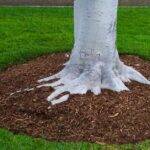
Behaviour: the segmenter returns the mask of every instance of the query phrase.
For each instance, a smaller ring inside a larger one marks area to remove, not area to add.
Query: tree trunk
[[[59,80],[53,83],[48,84],[44,84],[38,87],[46,86],[50,86],[56,89],[48,98],[48,101],[52,101],[52,104],[56,104],[65,101],[69,98],[69,94],[66,94],[60,98],[56,99],[56,97],[63,93],[67,91],[71,94],[85,94],[88,90],[92,92],[96,95],[100,94],[102,88],[109,89],[116,91],[128,90],[128,89],[123,82],[128,82],[131,80],[135,80],[142,83],[150,84],[150,82],[138,72],[132,68],[123,64],[120,60],[118,54],[116,47],[116,24],[117,16],[118,0],[75,0],[74,5],[74,32],[75,42],[70,59],[65,65],[64,69],[57,74],[50,77],[39,80],[39,82],[49,81],[55,78],[59,78]]]

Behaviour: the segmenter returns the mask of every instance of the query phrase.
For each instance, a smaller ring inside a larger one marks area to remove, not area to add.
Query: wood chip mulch
[[[150,86],[141,84],[136,82],[126,83],[130,90],[128,91],[118,93],[107,90],[102,90],[102,95],[96,96],[89,92],[87,95],[72,95],[68,101],[48,109],[50,105],[46,100],[47,96],[53,91],[51,88],[43,88],[28,92],[23,92],[11,96],[9,94],[18,90],[37,85],[37,80],[50,75],[50,73],[55,73],[62,69],[63,65],[68,59],[65,53],[58,53],[43,56],[23,64],[15,65],[0,73],[0,126],[16,133],[24,133],[36,137],[40,137],[51,140],[76,141],[87,141],[99,143],[115,143],[119,144],[126,143],[133,143],[147,139],[150,139]],[[121,56],[121,58],[126,64],[131,65],[150,79],[150,62],[134,56]]]

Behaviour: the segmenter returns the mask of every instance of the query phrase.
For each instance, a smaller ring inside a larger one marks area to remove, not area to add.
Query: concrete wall
[[[46,5],[44,6],[59,5],[71,5],[73,4],[73,0],[0,0],[0,5],[39,5],[43,6]],[[140,5],[144,6],[149,5],[150,7],[150,0],[119,0],[120,5],[124,5],[126,6],[131,5],[140,6]]]

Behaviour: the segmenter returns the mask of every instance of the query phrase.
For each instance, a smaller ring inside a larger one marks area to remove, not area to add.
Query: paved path
[[[0,0],[0,5],[34,5],[45,6],[60,5],[72,5],[73,0]],[[141,5],[145,6],[149,5],[150,7],[150,0],[120,0],[120,4],[123,5],[129,6],[127,5],[139,6]]]

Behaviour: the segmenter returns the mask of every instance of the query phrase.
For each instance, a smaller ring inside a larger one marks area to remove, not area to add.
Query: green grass
[[[127,54],[131,54],[138,55],[146,59],[150,60],[150,19],[150,7],[141,8],[137,7],[130,7],[126,8],[122,7],[119,9],[118,26],[118,34],[117,42],[118,48],[120,53]]]
[[[22,7],[0,7],[0,64],[0,68],[4,68],[9,65],[27,60],[38,56],[45,53],[60,51],[64,50],[70,50],[73,44],[73,21],[72,8],[52,8],[44,7],[40,8],[34,7],[36,8]]]
[[[0,69],[4,69],[13,64],[20,63],[47,53],[63,51],[70,51],[73,46],[73,11],[71,7],[67,8],[34,7],[0,7]],[[120,7],[119,9],[117,43],[118,48],[120,53],[127,54],[131,54],[138,55],[148,60],[150,60],[150,7],[140,8],[139,7],[133,8],[129,7],[129,8]],[[141,143],[134,145],[130,144],[117,146],[118,145],[111,145],[103,146],[95,144],[87,143],[79,143],[49,142],[42,139],[36,139],[23,135],[14,135],[10,132],[0,128],[0,150],[99,150],[103,149],[112,150],[150,150],[150,141],[145,141]]]
[[[72,7],[63,8],[37,7],[0,7],[0,69],[4,69],[10,65],[22,62],[36,57],[46,53],[64,51],[70,51],[73,46],[73,11]],[[130,8],[119,7],[118,28],[118,38],[117,42],[118,48],[120,53],[135,54],[150,60],[150,16],[150,7],[140,8],[138,7],[134,8],[128,7]]]
[[[3,129],[0,129],[0,150],[149,150],[150,142],[150,141],[147,140],[147,141],[139,143],[134,145],[130,144],[126,145],[101,145],[89,143],[84,143],[78,142],[80,143],[64,142],[51,142],[41,139],[34,138],[24,135],[15,135]]]

